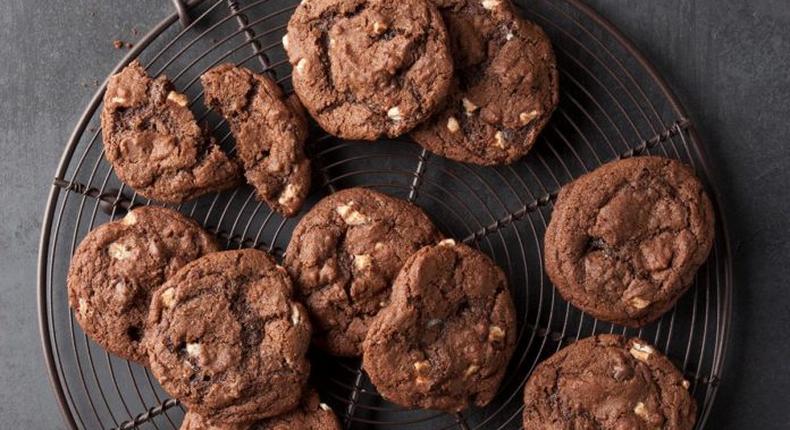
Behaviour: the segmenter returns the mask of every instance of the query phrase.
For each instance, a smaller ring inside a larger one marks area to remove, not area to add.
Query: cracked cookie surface
[[[520,17],[509,0],[431,0],[439,9],[447,25],[455,64],[455,76],[445,108],[412,132],[412,137],[425,148],[432,152],[457,161],[484,165],[509,164],[521,158],[530,150],[558,104],[558,73],[554,54],[549,39],[540,27]]]
[[[165,390],[172,396],[179,399],[192,411],[212,422],[234,423],[254,421],[287,412],[298,405],[311,367],[305,356],[310,342],[311,326],[305,308],[292,298],[292,285],[288,274],[266,253],[252,249],[209,254],[183,267],[154,294],[148,319],[148,329],[145,339],[151,370]]]
[[[278,416],[251,423],[229,424],[211,424],[194,412],[187,412],[179,430],[340,430],[341,426],[335,414],[328,405],[321,403],[317,391],[309,389],[297,408]]]
[[[655,429],[674,430],[691,430],[696,420],[696,408],[694,400],[689,393],[689,383],[668,359],[646,342],[635,338],[628,339],[617,335],[600,335],[580,340],[564,348],[537,366],[527,383],[524,392],[525,407],[523,417],[525,430],[550,429],[585,429],[589,428],[649,430]]]
[[[361,354],[361,348],[370,320],[388,302],[392,283],[402,265],[410,255],[423,246],[437,241],[441,235],[426,214],[414,204],[360,187],[340,191],[322,200],[306,214],[296,227],[286,252],[285,265],[293,278],[299,295],[310,311],[315,325],[315,343],[335,355],[356,356]]]
[[[714,216],[711,203],[698,179],[689,167],[678,161],[660,157],[633,157],[609,163],[563,187],[558,197],[545,238],[546,271],[563,298],[596,318],[628,326],[639,327],[653,321],[670,309],[691,284],[698,268],[706,259],[714,239]]]
[[[452,63],[445,26],[436,8],[426,0],[404,0],[397,2],[386,0],[313,0],[300,3],[288,24],[288,32],[283,42],[293,69],[292,79],[295,90],[304,105],[325,131],[340,138],[374,140],[383,136],[396,137],[409,131],[436,111],[446,97],[452,77]]]
[[[67,281],[69,306],[74,310],[75,317],[85,332],[95,341],[110,352],[123,358],[141,363],[147,363],[147,354],[141,344],[151,297],[155,290],[187,263],[219,248],[213,237],[202,229],[196,222],[171,209],[151,206],[132,210],[123,218],[100,226],[90,232],[82,241],[72,257]]]
[[[164,75],[152,80],[136,60],[110,78],[104,98],[101,121],[105,154],[120,179],[141,195],[147,198],[167,203],[177,204],[211,192],[221,191],[238,185],[241,174],[239,166],[222,151],[211,136],[201,130],[188,106],[187,96],[176,91]]]
[[[517,331],[515,311],[504,273],[485,254],[447,238],[438,244],[426,246],[410,257],[395,280],[390,304],[380,312],[370,325],[364,344],[363,366],[378,391],[387,399],[407,408],[424,408],[455,412],[465,409],[472,405],[485,406],[494,396],[504,375],[515,346]]]
[[[310,162],[305,153],[304,148],[308,133],[308,126],[301,106],[295,96],[287,98],[277,84],[270,77],[230,64],[223,64],[212,69],[201,76],[206,105],[219,112],[228,122],[236,143],[237,154],[243,165],[247,182],[255,188],[258,198],[285,216],[293,216],[298,212],[309,192],[311,176]]]

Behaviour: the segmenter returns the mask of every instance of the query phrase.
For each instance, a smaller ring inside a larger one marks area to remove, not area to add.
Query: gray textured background
[[[722,180],[721,189],[732,231],[736,276],[733,330],[723,384],[711,418],[709,429],[790,429],[790,294],[786,285],[790,274],[790,225],[787,214],[790,209],[790,150],[787,146],[790,133],[790,3],[786,0],[668,0],[660,1],[590,0],[591,4],[617,24],[656,65],[677,92],[698,125]],[[132,28],[144,31],[171,12],[168,0],[77,0],[61,1],[1,0],[0,5],[0,221],[0,429],[55,429],[63,425],[46,376],[36,319],[36,256],[42,215],[53,172],[70,131],[94,90],[92,81],[102,79],[125,52],[112,48],[112,39],[134,40]]]

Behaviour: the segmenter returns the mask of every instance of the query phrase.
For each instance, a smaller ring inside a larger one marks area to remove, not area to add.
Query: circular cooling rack
[[[698,428],[703,428],[715,398],[727,343],[731,309],[731,260],[726,231],[709,166],[692,123],[662,78],[625,37],[606,20],[578,0],[518,0],[523,15],[543,27],[553,42],[560,70],[560,105],[531,153],[514,165],[486,168],[452,162],[428,153],[405,138],[374,143],[342,141],[313,128],[309,149],[317,173],[312,193],[303,213],[320,198],[339,189],[364,185],[421,205],[445,234],[475,246],[493,258],[507,272],[519,320],[518,345],[496,399],[485,408],[473,408],[455,416],[433,411],[405,410],[382,400],[360,367],[360,360],[334,358],[312,351],[313,383],[347,429],[521,429],[522,389],[535,365],[574,340],[599,333],[619,333],[648,339],[672,359],[692,384],[690,389],[698,404]],[[710,191],[718,212],[716,241],[707,263],[700,269],[692,288],[664,318],[642,329],[628,329],[592,319],[563,301],[543,274],[542,240],[560,186],[610,160],[652,153],[679,159],[693,166]],[[103,156],[98,113],[104,85],[90,103],[69,140],[54,179],[43,224],[39,260],[39,306],[42,341],[53,387],[69,427],[85,429],[113,428],[178,429],[185,408],[165,394],[147,369],[112,356],[91,342],[78,327],[67,304],[66,277],[71,252],[90,229],[123,215],[129,207],[149,203],[119,181]],[[290,69],[280,42],[297,0],[204,0],[185,3],[175,0],[177,11],[146,35],[112,73],[138,57],[153,77],[164,72],[188,97],[199,121],[207,123],[229,152],[234,150],[226,123],[203,106],[199,75],[217,63],[231,62],[271,73],[286,90],[290,90]],[[177,206],[216,234],[227,248],[256,247],[280,257],[299,218],[284,219],[256,200],[248,186]]]

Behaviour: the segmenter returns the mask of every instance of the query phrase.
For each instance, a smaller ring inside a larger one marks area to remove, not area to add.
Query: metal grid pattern
[[[572,341],[602,332],[639,336],[653,342],[684,371],[699,406],[698,428],[703,428],[717,391],[727,341],[731,307],[731,262],[726,229],[716,197],[714,182],[696,132],[676,99],[649,63],[613,26],[578,0],[518,1],[524,15],[544,27],[552,39],[560,66],[561,104],[531,153],[515,165],[489,168],[454,163],[426,152],[404,138],[375,144],[342,141],[313,129],[310,148],[318,179],[306,208],[330,192],[352,186],[371,187],[421,205],[447,235],[463,240],[491,256],[507,272],[519,319],[518,345],[499,395],[489,406],[454,415],[401,409],[381,399],[355,359],[337,359],[312,351],[313,380],[324,400],[334,408],[347,429],[404,428],[520,429],[523,385],[536,364]],[[644,329],[628,329],[591,319],[559,298],[542,271],[542,240],[556,195],[561,185],[607,161],[641,154],[655,154],[680,159],[692,165],[711,191],[717,213],[717,238],[709,260],[700,270],[693,287],[670,313]],[[147,370],[110,355],[91,342],[80,329],[67,305],[65,278],[71,253],[91,228],[122,216],[132,206],[150,204],[119,181],[103,157],[98,116],[104,84],[87,108],[66,147],[53,184],[43,226],[39,262],[39,306],[42,341],[53,386],[70,428],[177,429],[185,409],[177,401],[167,397]],[[116,71],[138,56],[153,76],[165,72],[188,97],[199,121],[207,122],[229,151],[233,151],[227,124],[203,106],[198,76],[217,63],[232,62],[272,74],[289,91],[290,69],[280,42],[296,0],[197,0],[190,2],[172,0],[178,11],[154,28],[117,67]],[[230,248],[257,247],[281,257],[297,219],[284,219],[254,199],[252,189],[244,187],[175,207],[204,224]]]

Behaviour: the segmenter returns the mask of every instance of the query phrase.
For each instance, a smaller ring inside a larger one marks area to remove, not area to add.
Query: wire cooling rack
[[[558,59],[561,84],[560,106],[530,155],[512,166],[484,168],[447,161],[424,151],[405,138],[375,143],[341,141],[314,129],[309,147],[318,175],[307,209],[323,196],[345,187],[365,186],[409,200],[424,208],[446,234],[464,241],[490,255],[507,272],[519,319],[518,345],[497,398],[489,406],[453,415],[432,411],[408,411],[382,400],[355,359],[337,359],[312,351],[313,379],[324,401],[332,406],[347,429],[521,429],[522,387],[536,364],[573,340],[599,333],[619,333],[648,339],[671,358],[686,375],[699,407],[698,428],[703,428],[717,392],[727,342],[731,308],[731,255],[711,170],[698,137],[682,106],[656,71],[617,29],[579,0],[532,0],[518,4],[526,17],[542,26],[551,37]],[[708,187],[717,209],[717,238],[708,262],[701,268],[692,288],[670,313],[644,329],[628,329],[591,319],[562,300],[545,277],[542,264],[542,240],[559,186],[607,161],[641,154],[655,154],[680,159],[692,165]],[[147,370],[106,353],[84,336],[67,305],[66,276],[71,253],[90,229],[121,216],[132,206],[150,204],[119,181],[103,157],[98,118],[104,84],[86,109],[67,144],[54,179],[43,224],[39,260],[39,306],[41,337],[52,384],[65,418],[70,428],[177,429],[185,411],[178,401],[170,399]],[[290,90],[290,69],[280,42],[296,0],[207,0],[187,2],[172,0],[178,11],[154,27],[112,72],[138,57],[152,75],[167,74],[188,97],[199,120],[207,123],[229,151],[233,151],[227,124],[203,106],[198,76],[216,63],[232,62],[272,74],[286,90]],[[176,207],[214,231],[227,248],[256,247],[281,258],[297,219],[284,219],[255,200],[252,189],[244,187]]]

